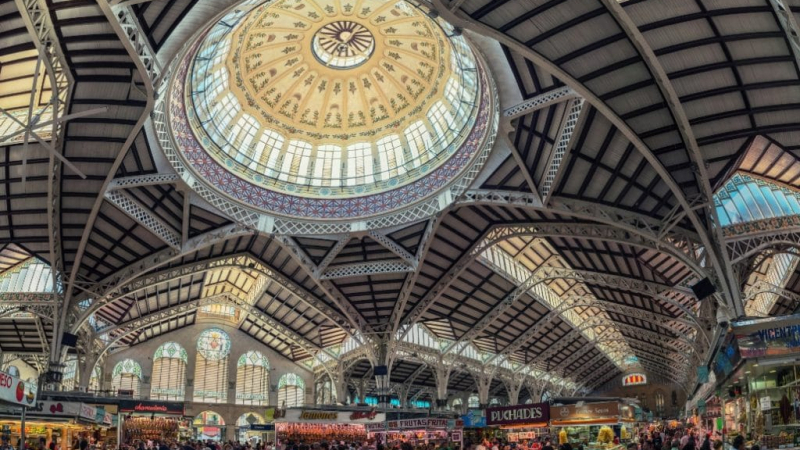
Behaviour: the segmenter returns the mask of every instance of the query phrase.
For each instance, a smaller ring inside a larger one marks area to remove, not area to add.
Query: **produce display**
[[[600,428],[597,437],[597,442],[601,444],[609,444],[613,443],[614,439],[614,433],[612,429],[608,426],[604,426]]]
[[[366,440],[367,434],[363,425],[359,424],[310,424],[280,423],[275,425],[279,441],[283,442],[288,441],[299,441],[314,442],[331,441],[362,442]]]

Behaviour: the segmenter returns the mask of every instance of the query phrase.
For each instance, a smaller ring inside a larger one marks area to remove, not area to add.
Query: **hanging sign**
[[[121,400],[119,403],[119,412],[130,412],[147,414],[184,415],[184,404],[177,402],[143,401],[127,400]]]
[[[615,402],[605,402],[603,403],[597,403],[585,404],[579,407],[576,405],[552,406],[550,411],[551,417],[553,421],[590,421],[600,419],[618,419],[620,416],[619,403]]]
[[[274,431],[275,429],[275,425],[273,424],[250,424],[249,430],[254,431]]]
[[[36,400],[36,391],[29,386],[23,381],[5,372],[0,371],[0,401],[4,401],[13,404],[25,406],[32,406]]]
[[[490,426],[505,425],[517,425],[543,423],[549,422],[550,416],[550,406],[546,403],[540,403],[538,404],[531,404],[492,408],[486,409],[486,424]]]
[[[308,410],[286,410],[284,416],[280,418],[275,418],[277,422],[302,423],[375,423],[385,421],[385,413],[378,413],[374,409],[367,411],[330,411]]]
[[[370,432],[380,432],[388,430],[420,430],[443,429],[447,429],[448,425],[448,419],[428,418],[421,418],[417,419],[413,419],[395,420],[382,423],[370,423],[365,425],[366,430]]]
[[[760,398],[760,407],[761,411],[767,411],[771,409],[772,407],[772,403],[771,399],[768,395]]]
[[[741,321],[732,323],[733,330],[741,357],[748,358],[791,355],[800,353],[800,314],[794,315]]]

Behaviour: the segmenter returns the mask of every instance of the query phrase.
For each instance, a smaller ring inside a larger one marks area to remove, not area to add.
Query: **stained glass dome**
[[[197,350],[205,359],[210,361],[223,359],[229,354],[231,347],[231,340],[227,333],[217,328],[214,328],[203,331],[200,335],[197,342]]]
[[[318,220],[363,218],[394,211],[429,198],[458,182],[457,196],[475,176],[493,141],[497,123],[495,91],[481,59],[467,40],[447,23],[405,1],[367,0],[278,0],[250,8],[237,7],[202,33],[174,70],[168,109],[175,146],[181,163],[192,172],[182,177],[191,184],[200,178],[205,185],[246,206],[283,217]]]

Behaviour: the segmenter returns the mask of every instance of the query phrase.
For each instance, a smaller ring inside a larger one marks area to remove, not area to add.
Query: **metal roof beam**
[[[658,175],[661,180],[675,197],[691,223],[699,233],[700,241],[708,254],[708,260],[713,262],[713,272],[700,271],[708,276],[717,278],[725,295],[726,307],[734,309],[729,314],[736,316],[745,314],[735,285],[729,263],[725,255],[718,255],[718,244],[722,244],[721,235],[714,239],[708,225],[701,218],[696,205],[692,205],[684,191],[655,153],[630,126],[604,101],[585,85],[576,79],[558,65],[538,52],[506,34],[478,21],[473,20],[460,10],[452,11],[448,9],[446,0],[432,0],[434,6],[444,18],[454,25],[463,27],[494,38],[522,56],[537,64],[569,86],[601,113],[629,140]],[[701,173],[705,174],[705,163],[697,151],[692,154]],[[707,202],[712,198],[707,177],[701,183]],[[621,11],[622,7],[615,0],[603,0],[606,4],[610,3]],[[690,124],[684,120],[679,128],[686,127],[691,134]],[[658,80],[663,80],[668,88],[672,88],[665,75]],[[645,48],[639,51],[648,51],[651,56],[653,51],[645,44]],[[716,218],[715,211],[711,208],[710,214]],[[638,29],[625,31],[640,33]],[[674,105],[680,105],[676,96]],[[653,60],[648,60],[648,64],[653,64]],[[624,18],[630,19],[623,13]]]
[[[524,100],[503,110],[502,117],[510,121],[531,113],[562,102],[578,98],[578,94],[570,87],[565,86],[560,88],[549,91],[526,100]]]
[[[538,188],[543,205],[546,206],[552,197],[551,191],[555,188],[557,188],[563,175],[569,155],[572,149],[572,138],[576,131],[582,128],[587,114],[582,114],[584,106],[584,101],[581,97],[569,101],[563,121],[561,125],[557,136],[556,143],[553,147],[544,177]]]

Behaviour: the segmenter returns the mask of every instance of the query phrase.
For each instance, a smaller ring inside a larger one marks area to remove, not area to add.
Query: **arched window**
[[[141,365],[131,359],[126,359],[117,363],[114,368],[112,374],[112,391],[116,393],[121,390],[132,391],[134,397],[140,396],[140,388],[142,373]]]
[[[468,408],[477,408],[480,406],[480,402],[478,396],[476,395],[471,395],[468,399]]]
[[[158,347],[153,358],[153,368],[151,380],[151,398],[155,400],[184,400],[184,393],[186,369],[188,362],[188,355],[185,349],[175,342],[168,342]]]
[[[237,363],[236,404],[243,405],[252,405],[263,406],[268,404],[269,378],[269,373],[270,369],[268,360],[263,354],[257,351],[249,351],[240,357]]]
[[[201,332],[197,342],[197,360],[195,370],[194,393],[193,401],[207,403],[225,403],[227,399],[228,375],[227,367],[231,344],[230,336],[219,328],[212,328]]]
[[[305,386],[303,380],[297,375],[293,373],[288,373],[281,377],[278,384],[278,405],[281,407],[296,407],[303,406],[305,402]]]
[[[660,417],[664,415],[664,395],[663,393],[659,391],[660,392],[656,392],[654,397],[655,403],[655,409],[656,415]]]
[[[452,409],[453,411],[460,412],[463,406],[463,402],[461,398],[457,398],[453,400],[452,405]]]
[[[77,375],[77,359],[71,359],[66,362],[62,380],[62,391],[74,391],[78,384]]]
[[[545,403],[550,401],[552,397],[552,395],[549,391],[545,391],[542,393],[541,402]]]
[[[101,388],[101,376],[102,374],[100,366],[95,366],[92,372],[89,383],[89,390],[93,392],[98,392]]]
[[[10,365],[6,368],[6,372],[13,377],[20,378],[20,372],[18,368],[14,365]]]
[[[495,397],[491,399],[489,403],[491,405],[500,405],[501,403],[499,398]]]

